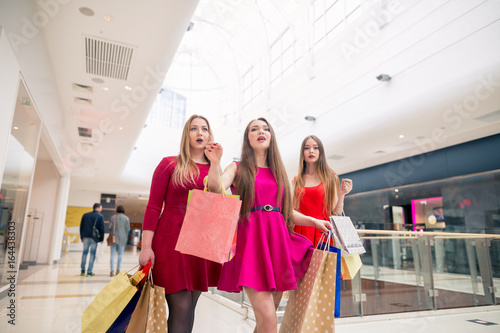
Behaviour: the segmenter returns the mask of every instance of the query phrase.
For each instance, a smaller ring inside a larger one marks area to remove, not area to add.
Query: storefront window
[[[17,274],[18,269],[21,259],[20,246],[27,213],[27,204],[35,166],[37,146],[40,136],[41,122],[22,82],[18,91],[18,96],[7,149],[5,166],[0,191],[0,237],[1,242],[0,257],[0,289],[10,282],[6,278]]]
[[[350,195],[345,198],[345,211],[351,218],[357,228],[379,230],[402,230],[413,231],[471,233],[486,234],[500,234],[500,170],[440,180],[431,182]],[[439,256],[435,258],[437,264],[436,269],[451,273],[469,274],[470,269],[465,246],[458,241],[446,240],[438,244]],[[489,246],[492,269],[495,277],[500,277],[500,242],[493,241]],[[390,257],[385,258],[386,265],[394,265]],[[369,252],[363,260],[371,261]]]

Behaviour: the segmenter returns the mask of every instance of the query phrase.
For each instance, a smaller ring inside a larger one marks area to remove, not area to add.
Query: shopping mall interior
[[[135,271],[153,171],[164,156],[178,156],[184,122],[195,113],[208,118],[216,141],[223,147],[222,168],[240,159],[244,129],[251,120],[264,116],[272,125],[289,180],[298,174],[301,140],[314,134],[323,141],[327,163],[343,179],[352,179],[353,189],[345,198],[344,213],[352,220],[366,252],[361,255],[362,267],[354,276],[339,283],[341,304],[334,328],[338,333],[362,330],[377,332],[498,332],[500,325],[500,42],[500,1],[494,0],[182,0],[152,0],[140,3],[133,0],[0,0],[0,327],[1,332],[81,332],[82,313],[113,278],[109,276],[110,248],[99,243],[93,277],[80,276],[80,261],[83,247],[79,233],[81,215],[92,210],[93,203],[101,203],[106,229],[117,207],[123,205],[132,225],[121,268]],[[199,300],[193,332],[252,332],[256,323],[251,305],[245,293],[228,293],[211,288]],[[280,323],[289,299],[285,296],[276,312]]]

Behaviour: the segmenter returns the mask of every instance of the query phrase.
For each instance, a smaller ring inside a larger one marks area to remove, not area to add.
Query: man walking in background
[[[104,238],[104,218],[102,214],[100,214],[102,207],[98,202],[93,205],[93,212],[85,213],[82,217],[80,227],[80,237],[83,243],[83,251],[81,263],[81,276],[85,276],[86,268],[87,255],[90,248],[90,255],[89,264],[87,272],[87,276],[93,276],[95,275],[92,271],[95,258],[96,250],[98,242],[102,242]],[[93,229],[96,228],[99,232],[99,237],[95,240],[93,236]]]

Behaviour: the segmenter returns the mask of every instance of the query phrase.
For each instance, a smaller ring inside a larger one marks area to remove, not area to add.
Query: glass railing
[[[487,234],[371,230],[358,230],[367,252],[361,256],[363,267],[352,280],[343,280],[341,288],[341,317],[361,316],[431,310],[492,305],[500,304],[500,299],[497,295],[496,286],[500,285],[500,266],[490,258],[500,258],[500,235]],[[248,310],[251,306],[246,295],[224,293],[213,288],[212,293],[231,299],[242,308]],[[278,310],[278,316],[281,317],[286,306],[286,297],[284,297]]]

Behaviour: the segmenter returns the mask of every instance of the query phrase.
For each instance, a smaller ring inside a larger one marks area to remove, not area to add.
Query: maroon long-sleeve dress
[[[186,211],[188,192],[192,189],[203,189],[203,178],[208,175],[209,164],[197,164],[200,173],[196,180],[196,186],[191,185],[186,189],[178,185],[173,184],[172,177],[177,161],[176,157],[166,157],[158,165],[153,175],[149,200],[143,221],[143,230],[150,230],[155,232],[152,243],[152,249],[155,255],[155,264],[153,270],[153,280],[155,284],[165,288],[165,293],[169,294],[184,290],[208,291],[208,287],[217,286],[221,270],[220,264],[193,256],[180,253],[174,249],[179,235]]]

